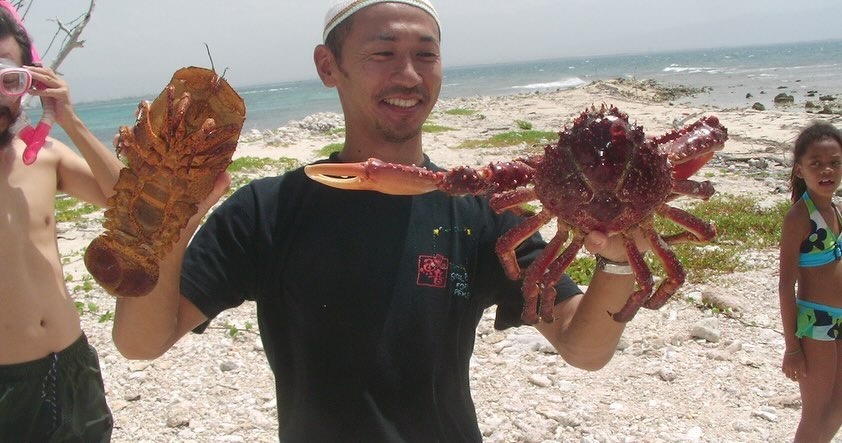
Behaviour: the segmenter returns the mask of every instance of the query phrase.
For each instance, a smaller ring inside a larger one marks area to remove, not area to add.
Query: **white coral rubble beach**
[[[783,348],[777,296],[777,250],[764,248],[742,258],[753,270],[694,284],[685,284],[674,299],[658,311],[642,310],[628,326],[612,361],[599,372],[586,372],[567,365],[531,326],[495,332],[492,307],[479,326],[471,371],[471,384],[481,429],[486,442],[790,442],[801,413],[798,387],[779,371]],[[60,223],[59,243],[64,259],[67,284],[81,309],[83,328],[100,354],[108,399],[115,417],[114,442],[277,442],[277,415],[273,378],[263,353],[252,303],[222,314],[203,335],[189,335],[156,361],[128,361],[114,348],[110,335],[114,298],[95,286],[81,261],[86,245],[101,232],[101,212],[84,222]],[[815,117],[805,112],[777,109],[767,111],[691,106],[678,99],[671,103],[655,103],[644,91],[625,82],[605,82],[570,90],[502,97],[473,97],[440,101],[430,120],[455,130],[425,135],[425,150],[439,166],[481,165],[518,156],[522,147],[486,149],[453,149],[463,140],[483,138],[517,128],[516,120],[527,121],[539,130],[559,130],[587,106],[603,103],[617,105],[652,136],[704,115],[717,114],[731,136],[724,150],[697,175],[708,175],[720,193],[747,194],[769,204],[787,200],[788,149],[800,129]],[[267,133],[244,133],[235,157],[290,157],[306,163],[322,156],[317,152],[328,144],[341,143],[342,116],[324,113]],[[714,298],[734,308],[735,316],[718,315],[702,307],[701,298]],[[477,110],[475,115],[452,115],[443,111],[456,108]]]

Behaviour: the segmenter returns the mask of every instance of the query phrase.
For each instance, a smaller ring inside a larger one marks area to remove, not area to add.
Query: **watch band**
[[[617,262],[606,259],[597,253],[596,257],[597,269],[610,274],[623,275],[633,275],[634,273],[632,268],[628,262]]]

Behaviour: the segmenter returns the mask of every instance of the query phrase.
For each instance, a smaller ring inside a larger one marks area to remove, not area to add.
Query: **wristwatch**
[[[598,254],[597,253],[596,258],[597,269],[598,269],[606,273],[620,275],[633,275],[634,273],[628,261],[621,262],[617,262],[609,260]]]

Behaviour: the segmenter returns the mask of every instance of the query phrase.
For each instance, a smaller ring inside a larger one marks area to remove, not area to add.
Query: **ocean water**
[[[573,88],[598,80],[624,78],[641,80],[652,79],[665,84],[710,88],[710,91],[695,98],[681,99],[680,103],[704,102],[724,107],[748,107],[757,101],[771,107],[774,96],[783,91],[796,97],[796,109],[802,109],[810,91],[816,91],[817,95],[834,95],[842,100],[842,40],[761,46],[722,48],[642,54],[567,58],[514,63],[472,66],[452,66],[452,61],[446,60],[441,97],[448,98],[481,95],[494,96]],[[246,102],[247,116],[243,131],[273,129],[318,112],[341,112],[335,91],[324,87],[317,79],[264,85],[234,86]],[[109,146],[119,127],[133,124],[136,109],[140,100],[153,100],[160,91],[156,91],[149,96],[75,104],[76,111],[97,137]],[[66,142],[67,138],[60,128],[54,128],[52,135]],[[39,109],[28,110],[31,120],[38,120]]]

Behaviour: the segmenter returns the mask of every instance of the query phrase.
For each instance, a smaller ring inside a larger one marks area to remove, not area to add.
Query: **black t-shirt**
[[[187,248],[180,291],[210,318],[249,299],[256,302],[258,322],[267,358],[276,378],[280,440],[285,442],[378,441],[468,442],[482,441],[469,388],[469,364],[478,324],[485,309],[497,303],[497,329],[519,325],[522,306],[520,282],[508,280],[493,249],[497,238],[521,220],[510,214],[496,215],[484,197],[451,197],[440,191],[418,196],[392,196],[375,192],[337,190],[312,181],[299,168],[280,177],[260,179],[238,190],[211,215]],[[517,250],[526,265],[545,245],[536,235]],[[581,292],[566,275],[558,285],[559,300]]]

